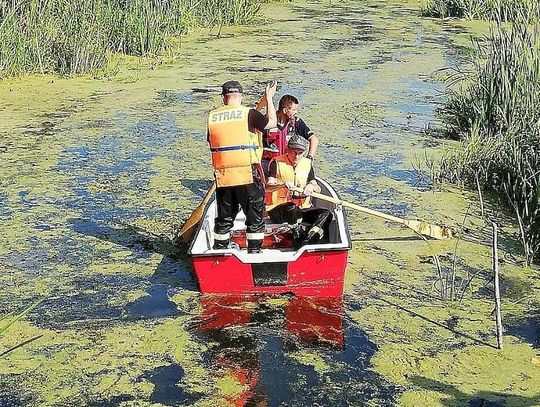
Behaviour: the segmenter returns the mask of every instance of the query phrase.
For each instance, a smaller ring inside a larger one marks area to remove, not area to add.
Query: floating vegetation
[[[11,326],[25,316],[42,303],[45,299],[44,298],[27,307],[18,313],[13,312],[4,316],[0,317],[0,336],[6,332]]]
[[[423,15],[433,17],[447,18],[448,17],[454,17],[470,19],[499,19],[503,21],[516,21],[522,14],[527,14],[536,19],[540,18],[540,4],[535,0],[429,0],[423,9]]]
[[[442,114],[451,135],[462,140],[461,147],[444,157],[441,163],[441,175],[443,179],[462,184],[469,184],[484,190],[493,191],[502,196],[516,214],[527,263],[540,253],[540,41],[539,24],[529,24],[526,16],[522,16],[520,21],[508,27],[500,22],[490,30],[489,39],[483,44],[477,43],[472,73],[458,72],[452,79],[460,85],[450,89]]]
[[[35,0],[30,1],[0,0],[0,77],[32,73],[80,74],[100,69],[105,66],[108,54],[118,52],[130,55],[142,56],[155,54],[167,48],[171,37],[185,34],[192,26],[216,26],[251,23],[256,16],[264,0],[229,0],[218,2],[211,0],[126,0],[63,0],[57,1]]]

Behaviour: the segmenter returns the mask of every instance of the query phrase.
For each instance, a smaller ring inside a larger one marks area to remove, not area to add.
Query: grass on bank
[[[0,78],[35,73],[49,73],[65,75],[91,72],[105,67],[107,53],[120,53],[139,56],[154,55],[164,50],[172,37],[184,34],[193,26],[215,26],[245,24],[252,22],[257,15],[264,0],[54,0],[0,0]]]
[[[540,256],[540,24],[529,24],[527,16],[523,16],[508,27],[500,21],[491,30],[486,42],[476,46],[472,72],[458,75],[458,86],[450,87],[447,101],[441,113],[451,135],[462,140],[461,147],[442,158],[439,177],[448,181],[494,192],[506,202],[517,217],[522,242],[527,263]]]
[[[425,16],[444,18],[453,17],[471,19],[480,19],[493,20],[498,19],[502,21],[514,21],[524,14],[529,15],[531,19],[540,19],[540,2],[537,0],[428,0],[422,11]]]

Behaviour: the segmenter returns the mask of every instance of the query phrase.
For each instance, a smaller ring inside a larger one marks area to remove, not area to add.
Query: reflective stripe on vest
[[[259,146],[257,145],[233,145],[235,146],[219,147],[211,148],[211,152],[218,152],[229,151],[240,150],[251,149],[255,150],[259,148]]]
[[[210,112],[208,119],[208,130],[210,149],[212,153],[212,161],[215,171],[216,182],[218,187],[244,185],[253,183],[252,164],[260,163],[260,156],[262,152],[257,135],[249,132],[248,122],[249,108],[242,106],[230,106],[226,105]]]
[[[301,158],[294,168],[289,162],[286,155],[282,155],[273,159],[276,163],[277,169],[276,176],[278,184],[283,184],[289,182],[302,189],[306,186],[308,177],[311,169],[311,160],[304,157]],[[310,197],[300,198],[293,198],[288,188],[283,187],[271,192],[267,192],[265,198],[266,210],[269,211],[282,203],[292,202],[296,205],[302,208],[307,208],[311,206],[311,202]]]

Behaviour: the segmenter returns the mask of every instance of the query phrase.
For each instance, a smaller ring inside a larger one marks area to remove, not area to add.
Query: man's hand
[[[268,100],[272,100],[273,96],[276,94],[277,90],[277,80],[276,82],[275,80],[268,83],[267,83],[266,87],[265,92],[267,99]]]
[[[286,182],[285,185],[290,191],[294,191],[296,188],[296,187],[293,182]]]
[[[307,196],[309,196],[314,192],[315,186],[312,184],[310,183],[306,185],[303,191],[303,194]]]

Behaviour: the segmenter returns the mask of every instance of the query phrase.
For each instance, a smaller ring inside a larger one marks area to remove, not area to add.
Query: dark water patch
[[[327,148],[327,154],[341,157],[343,161],[350,164],[340,168],[336,172],[337,177],[345,177],[352,182],[361,174],[370,178],[385,176],[394,180],[404,182],[413,188],[421,191],[430,189],[430,180],[423,179],[419,177],[417,172],[413,170],[407,170],[395,167],[403,162],[403,157],[398,154],[393,155],[377,161],[371,158],[368,158],[363,155],[345,150],[338,147]],[[358,189],[354,186],[350,192],[359,193],[362,195],[362,188]],[[363,199],[373,195],[374,194],[365,192]],[[367,191],[371,188],[363,188]]]
[[[345,48],[350,48],[358,46],[363,43],[373,41],[377,38],[374,33],[362,33],[346,39],[321,39],[322,50],[329,51],[335,52]]]
[[[152,233],[136,226],[125,224],[114,227],[87,219],[73,219],[71,223],[74,230],[80,233],[117,244],[132,250],[132,255],[126,261],[135,262],[147,258],[150,253],[162,254],[163,258],[154,272],[149,278],[149,282],[153,284],[164,285],[177,289],[181,289],[185,291],[198,291],[197,283],[192,272],[191,262],[187,257],[187,248],[172,242],[169,237]]]
[[[361,45],[366,42],[370,42],[384,36],[384,30],[374,27],[370,20],[365,19],[365,9],[358,7],[355,8],[335,6],[331,8],[319,9],[295,7],[295,11],[299,12],[305,18],[309,19],[314,22],[308,29],[311,33],[318,32],[321,28],[325,29],[330,26],[340,25],[345,26],[353,31],[352,35],[342,36],[339,38],[320,38],[321,49],[326,52],[333,52],[345,48],[352,48]]]
[[[45,137],[49,137],[57,133],[58,129],[56,128],[56,124],[50,121],[42,121],[39,125],[35,126],[30,124],[19,127],[22,129],[24,134],[31,136],[35,140],[34,145],[38,144],[38,141],[40,141]]]
[[[20,375],[16,374],[11,374],[9,375],[0,375],[0,407],[22,407],[32,405],[32,402],[35,402],[27,392],[20,388],[18,381],[20,379]]]
[[[20,199],[19,199],[17,207],[19,212],[29,212],[40,206],[42,203],[41,197],[36,196],[27,190],[20,190],[17,194]]]
[[[7,194],[3,192],[0,192],[0,220],[8,220],[12,217],[12,213],[13,213],[9,207],[9,200]]]
[[[124,307],[124,310],[127,314],[127,319],[132,320],[147,319],[151,319],[159,317],[175,316],[179,314],[175,303],[169,300],[168,293],[169,286],[163,285],[154,285],[146,292],[149,294]]]
[[[154,385],[154,389],[150,397],[150,402],[168,406],[187,405],[191,405],[200,399],[200,395],[187,392],[181,386],[181,382],[184,376],[184,370],[179,364],[172,364],[167,366],[159,367],[150,372],[148,372],[141,377],[148,380]]]
[[[445,99],[444,94],[444,84],[431,81],[426,78],[418,78],[407,83],[407,87],[402,93],[398,99],[392,102],[387,107],[397,113],[385,118],[384,121],[392,125],[404,128],[408,130],[423,130],[430,121],[436,120],[437,106],[441,105]]]
[[[292,298],[283,305],[264,303],[264,300],[234,299],[202,297],[202,318],[198,333],[203,341],[212,345],[205,358],[220,375],[240,380],[246,386],[246,390],[231,402],[248,399],[248,403],[263,402],[270,406],[286,405],[291,406],[318,405],[362,405],[370,402],[382,406],[394,406],[397,389],[371,370],[370,360],[377,348],[354,323],[344,318],[341,299]]]
[[[80,219],[72,219],[70,223],[74,231],[85,235],[90,236],[119,245],[132,250],[134,254],[130,260],[134,261],[148,257],[148,253],[158,253],[167,256],[176,256],[181,249],[172,242],[167,236],[155,234],[137,226],[124,223],[119,223],[113,226],[90,219],[78,218]]]
[[[187,252],[187,248],[183,248],[184,252],[177,256],[164,256],[154,273],[150,278],[150,282],[154,284],[165,284],[177,290],[188,291],[194,292],[198,290],[198,284],[193,273],[191,262],[185,255]]]
[[[368,60],[366,69],[373,69],[388,62],[393,62],[396,58],[396,53],[391,53],[385,48],[379,48],[376,54]]]
[[[191,133],[178,128],[176,124],[176,118],[171,112],[165,112],[147,120],[139,120],[135,126],[128,127],[128,132],[135,137],[140,149],[151,151],[154,153],[148,153],[136,161],[140,162],[146,161],[157,155],[155,151],[165,150],[176,143],[178,138],[187,137],[191,136]]]
[[[442,28],[445,35],[441,39],[440,44],[444,46],[444,49],[447,60],[447,64],[450,66],[465,66],[471,62],[471,48],[458,45],[451,41],[451,38],[459,34],[463,34],[464,30],[449,23],[444,21],[442,23]]]
[[[195,94],[200,93],[206,94],[207,93],[219,92],[220,91],[219,88],[215,87],[216,88],[194,88],[190,90]],[[255,56],[251,57],[254,58]]]
[[[147,282],[144,278],[119,275],[87,275],[85,276],[75,276],[71,282],[73,288],[72,293],[62,293],[57,297],[46,300],[37,310],[29,314],[28,319],[34,325],[45,328],[66,329],[66,323],[75,322],[81,322],[83,327],[90,327],[103,324],[110,325],[111,321],[121,319],[123,307],[111,304],[111,300],[118,298],[120,294],[147,287]]]
[[[468,402],[467,406],[470,407],[504,407],[507,405],[506,402],[500,402],[488,400],[480,397],[476,397]]]
[[[417,9],[408,8],[401,6],[394,6],[391,8],[392,12],[392,16],[389,17],[393,19],[398,18],[402,18],[404,19],[412,17],[419,16],[419,10]]]
[[[40,275],[44,267],[52,260],[52,256],[48,249],[40,246],[37,239],[28,238],[27,242],[31,244],[31,248],[23,251],[12,251],[4,256],[0,257],[3,264],[8,265],[18,270],[25,270],[25,277],[29,279]]]
[[[535,287],[531,285],[530,281],[525,278],[515,277],[506,275],[500,276],[501,297],[513,300],[514,301],[523,301],[527,297],[533,297],[535,294]]]
[[[150,188],[150,177],[157,172],[150,168],[150,159],[156,156],[154,152],[144,151],[140,144],[134,142],[130,144],[127,140],[123,140],[121,136],[111,134],[104,136],[98,141],[96,146],[84,146],[67,148],[62,155],[57,166],[57,170],[68,175],[71,179],[69,183],[73,194],[56,202],[57,206],[80,211],[84,216],[95,220],[132,219],[141,216],[148,216],[151,212],[154,216],[165,211],[158,208],[149,209],[138,206],[136,202],[128,201],[123,197],[123,191],[136,191],[145,195]],[[93,190],[89,190],[89,184],[94,186]]]
[[[175,303],[169,300],[168,294],[169,286],[149,286],[148,281],[144,279],[121,277],[110,278],[93,276],[86,279],[78,278],[73,290],[81,291],[77,294],[71,294],[62,293],[58,296],[45,301],[37,310],[29,314],[28,320],[33,324],[40,327],[50,329],[72,329],[74,324],[80,329],[96,329],[104,326],[109,327],[128,321],[146,320],[180,315]],[[110,305],[124,295],[128,295],[131,291],[145,289],[149,294],[125,306]]]
[[[70,116],[70,115],[73,111],[74,110],[70,111],[63,110],[65,111],[59,111],[46,113],[42,116],[49,119],[64,119]]]
[[[527,317],[517,319],[512,317],[506,320],[503,316],[503,320],[505,327],[505,333],[509,335],[515,336],[528,343],[536,349],[540,349],[540,309],[529,310]]]

